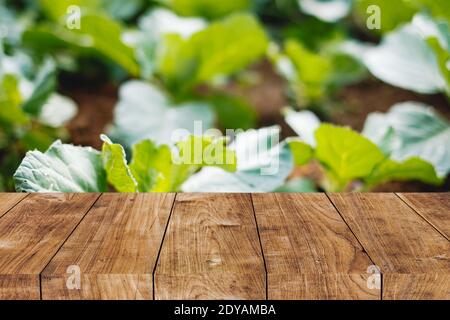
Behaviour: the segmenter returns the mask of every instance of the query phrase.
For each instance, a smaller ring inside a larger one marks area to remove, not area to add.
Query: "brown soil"
[[[68,124],[68,129],[70,133],[72,141],[75,145],[91,146],[97,149],[101,148],[100,134],[105,133],[106,126],[112,122],[113,118],[113,110],[118,98],[117,95],[117,87],[113,85],[106,85],[99,87],[90,89],[86,88],[72,88],[64,93],[75,100],[79,107],[79,114]]]
[[[440,114],[450,120],[450,105],[444,95],[421,95],[408,91],[393,87],[383,83],[373,80],[367,80],[356,85],[345,87],[342,91],[338,93],[336,101],[342,101],[331,110],[331,119],[333,123],[350,126],[357,131],[362,131],[367,115],[372,112],[387,112],[394,104],[409,101],[415,101],[425,103],[436,108]]]

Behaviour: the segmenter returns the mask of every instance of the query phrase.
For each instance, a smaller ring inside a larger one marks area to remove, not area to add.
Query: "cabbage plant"
[[[320,122],[310,111],[296,112],[292,110],[286,111],[286,120],[299,135],[299,138],[289,138],[288,142],[296,165],[301,166],[314,162],[319,165],[323,173],[323,178],[316,183],[326,191],[370,190],[380,184],[391,181],[419,181],[432,185],[442,185],[448,173],[449,141],[448,137],[450,125],[428,107],[420,106],[414,103],[395,106],[387,115],[376,114],[369,117],[363,134],[358,133],[349,128]],[[419,129],[419,124],[428,123]]]

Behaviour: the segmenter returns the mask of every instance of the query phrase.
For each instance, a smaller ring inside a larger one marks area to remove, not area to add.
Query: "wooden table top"
[[[379,299],[450,299],[450,193],[430,194],[361,193],[333,194],[185,194],[4,194],[0,196],[0,299]]]

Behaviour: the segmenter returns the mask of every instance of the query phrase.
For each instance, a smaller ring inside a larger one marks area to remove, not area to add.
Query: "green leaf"
[[[38,116],[41,112],[42,108],[49,98],[51,94],[55,91],[57,85],[56,80],[56,68],[54,62],[51,60],[46,60],[44,64],[38,74],[35,81],[34,85],[34,89],[31,95],[25,102],[22,107],[23,110],[29,114],[34,116]]]
[[[156,66],[157,72],[171,89],[183,92],[191,89],[196,85],[211,81],[220,76],[229,76],[239,71],[263,56],[268,46],[268,39],[262,27],[253,15],[247,14],[235,14],[223,20],[211,24],[207,28],[196,33],[188,39],[183,39],[180,35],[172,34],[165,36],[157,55]]]
[[[81,15],[80,20],[80,29],[70,29],[65,26],[65,19],[59,23],[43,24],[36,27],[25,32],[24,37],[24,42],[40,50],[54,51],[55,48],[63,49],[67,49],[67,46],[86,52],[91,52],[105,58],[112,60],[121,66],[132,75],[139,76],[139,67],[136,61],[134,50],[122,41],[122,36],[123,30],[121,25],[104,14],[98,12],[88,11]]]
[[[257,112],[245,101],[236,97],[224,95],[215,95],[208,98],[207,101],[215,111],[220,125],[222,128],[229,129],[241,129],[246,130],[256,126]]]
[[[297,166],[301,166],[306,164],[309,163],[312,159],[314,155],[314,151],[311,146],[303,142],[303,141],[292,138],[286,140],[291,150],[295,165]]]
[[[17,192],[102,192],[107,190],[105,173],[103,169],[101,156],[99,152],[89,147],[79,147],[71,145],[63,144],[58,140],[44,153],[37,151],[29,151],[14,175],[14,180]]]
[[[301,94],[304,98],[312,100],[320,98],[324,95],[326,88],[326,83],[329,78],[332,71],[332,66],[330,60],[316,53],[309,50],[296,40],[291,39],[286,42],[284,46],[286,54],[292,62],[295,68],[298,85],[301,87]]]
[[[24,124],[28,123],[29,119],[25,112],[21,109],[22,97],[18,85],[18,80],[13,74],[7,74],[3,76],[0,82],[0,121],[5,122],[8,124]]]
[[[348,128],[340,127],[328,124],[322,124],[316,132],[316,138],[317,144],[316,153],[316,157],[337,180],[341,187],[345,185],[355,178],[363,178],[370,175],[375,166],[386,158],[376,145],[366,138]]]
[[[417,157],[413,157],[403,162],[399,162],[388,159],[382,162],[380,165],[376,166],[372,174],[365,179],[365,182],[370,186],[378,185],[379,184],[390,181],[408,181],[415,180],[434,185],[439,185],[443,183],[443,179],[437,177],[435,170],[433,165]]]
[[[132,151],[133,158],[130,164],[130,169],[138,184],[139,192],[148,192],[152,191],[161,192],[166,192],[175,191],[176,183],[173,183],[174,176],[172,174],[173,169],[171,149],[166,145],[157,146],[152,140],[143,140],[133,146]]]
[[[217,138],[206,136],[199,136],[191,135],[185,140],[181,141],[176,144],[179,151],[179,157],[177,160],[184,164],[193,165],[197,167],[213,166],[221,168],[225,171],[232,172],[236,171],[237,161],[235,152],[227,148],[227,138]]]
[[[393,160],[400,161],[404,161],[412,157],[418,157],[433,164],[437,172],[439,177],[445,177],[450,171],[450,126],[449,122],[436,113],[436,111],[430,106],[415,102],[405,102],[393,106],[388,113],[384,114],[378,113],[373,113],[367,118],[363,132],[365,136],[369,138],[379,146],[389,146],[386,150]]]
[[[355,12],[359,21],[366,27],[366,20],[374,13],[367,13],[368,8],[372,5],[376,5],[380,10],[380,30],[374,30],[374,32],[385,32],[393,30],[401,24],[410,21],[411,19],[418,10],[418,6],[412,2],[414,1],[406,0],[355,0]]]
[[[252,2],[253,1],[247,0],[219,1],[213,0],[160,0],[158,1],[167,6],[179,14],[186,16],[201,16],[212,19],[225,16],[233,12],[246,10],[251,8]]]
[[[434,28],[430,21],[426,21],[419,15],[414,18],[413,23],[402,27],[388,34],[383,40],[379,46],[367,50],[364,59],[365,64],[373,75],[383,81],[392,85],[405,89],[414,91],[419,93],[430,94],[441,92],[449,92],[448,81],[448,69],[444,75],[442,67],[443,52],[435,52],[436,46],[430,47],[426,34],[424,29]],[[448,26],[447,28],[445,37],[448,37]]]
[[[145,139],[150,139],[162,144],[172,144],[176,142],[172,140],[172,135],[177,132],[186,131],[186,136],[190,133],[201,134],[212,127],[214,122],[214,115],[209,105],[201,102],[195,102],[185,103],[178,105],[171,102],[167,96],[156,87],[150,84],[140,81],[130,81],[121,86],[119,93],[119,102],[115,109],[114,120],[114,125],[110,134],[115,140],[119,141],[127,147],[131,147],[133,144]],[[196,123],[202,127],[199,132],[195,131],[195,125]]]
[[[183,184],[182,190],[186,192],[269,192],[273,191],[284,184],[286,179],[293,169],[293,161],[289,146],[285,143],[279,143],[280,128],[276,127],[269,127],[256,130],[251,130],[236,135],[236,140],[228,147],[232,150],[235,150],[237,159],[237,172],[231,173],[219,168],[211,167],[204,168],[198,173],[193,176]]]
[[[114,187],[118,192],[138,192],[138,185],[130,170],[127,163],[125,151],[121,145],[112,143],[110,139],[107,136],[103,135],[101,137],[103,141],[102,153],[102,159],[103,165],[106,171],[107,179],[108,183]]]

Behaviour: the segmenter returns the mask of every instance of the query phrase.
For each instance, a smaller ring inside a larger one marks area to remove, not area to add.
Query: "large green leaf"
[[[130,164],[130,168],[139,185],[139,192],[168,192],[179,191],[180,187],[188,178],[202,167],[209,166],[221,167],[225,170],[232,172],[236,169],[236,160],[234,152],[226,148],[226,140],[221,138],[214,138],[206,136],[190,136],[186,139],[177,143],[177,147],[172,150],[166,145],[157,146],[155,143],[149,140],[144,140],[133,146],[133,159]]]
[[[71,145],[63,144],[58,140],[44,153],[37,151],[29,151],[14,175],[15,186],[18,192],[102,192],[107,190],[105,170],[103,169],[101,156],[99,152],[89,147],[79,147]]]
[[[125,151],[121,145],[112,143],[110,139],[102,134],[103,145],[102,152],[102,157],[103,165],[105,169],[107,176],[108,181],[117,191],[122,192],[134,192],[138,191],[138,186],[137,182],[133,176],[129,167],[127,163]]]
[[[201,124],[200,132],[195,132],[195,134],[201,135],[205,131],[213,126],[214,120],[214,115],[209,105],[197,102],[185,103],[180,105],[172,104],[168,97],[156,87],[147,83],[139,81],[131,81],[126,83],[120,88],[119,97],[119,102],[115,109],[114,124],[111,135],[115,140],[119,141],[129,149],[133,144],[145,139],[150,139],[156,141],[161,144],[172,144],[176,142],[172,140],[172,135],[183,130],[187,133],[194,133],[196,123],[200,126]]]
[[[122,37],[123,29],[121,25],[107,16],[102,10],[97,9],[97,5],[91,3],[90,0],[82,0],[72,1],[70,0],[56,1],[41,0],[41,5],[48,14],[56,21],[50,24],[43,24],[27,31],[24,35],[25,42],[43,50],[47,50],[52,51],[53,47],[66,48],[68,45],[83,50],[90,50],[119,64],[132,75],[139,75],[139,67],[136,61],[134,50],[122,42]],[[67,8],[70,4],[79,5],[81,10],[80,23],[80,28],[69,29],[66,25]]]
[[[201,16],[213,19],[227,15],[233,12],[238,11],[246,10],[250,8],[252,4],[252,0],[236,0],[228,1],[206,0],[160,0],[158,1],[166,5],[179,14],[187,16]]]
[[[237,163],[237,171],[233,173],[228,172],[222,169],[211,167],[203,168],[200,172],[193,176],[182,186],[182,190],[188,192],[268,192],[273,191],[284,184],[286,180],[293,168],[293,159],[288,145],[284,142],[279,144],[279,139],[280,129],[277,127],[269,127],[237,134],[234,143],[230,145],[230,149],[236,151]]]
[[[438,185],[443,183],[443,179],[437,177],[435,170],[433,165],[419,158],[413,157],[403,162],[399,162],[388,159],[384,161],[374,169],[374,171],[364,181],[370,186],[374,186],[384,182],[393,181],[408,181],[415,180],[434,185]]]
[[[166,36],[158,51],[156,67],[158,73],[170,88],[184,91],[190,89],[195,85],[211,81],[220,76],[228,76],[233,74],[261,58],[264,54],[268,45],[268,40],[264,30],[255,17],[249,14],[235,14],[223,20],[213,23],[203,30],[196,33],[188,39],[183,39],[181,35],[172,34]]]
[[[394,105],[389,112],[385,114],[377,113],[372,114],[367,118],[363,134],[380,146],[388,146],[384,148],[394,161],[404,161],[411,157],[419,157],[433,164],[437,172],[440,177],[445,177],[450,170],[450,123],[440,116],[429,106],[420,103],[412,102],[407,102]]]
[[[346,184],[356,178],[363,178],[369,175],[377,164],[381,162],[385,157],[378,147],[366,138],[348,128],[340,127],[328,124],[323,124],[316,130],[316,139],[317,143],[316,154],[317,158],[333,176],[341,186]]]
[[[365,64],[372,74],[383,81],[395,86],[425,94],[430,94],[440,92],[449,92],[448,73],[448,67],[444,68],[442,62],[443,52],[435,52],[436,46],[430,46],[429,37],[424,29],[424,18],[420,15],[415,17],[413,23],[402,27],[387,35],[379,46],[367,50],[364,59]],[[446,24],[446,30],[441,23],[439,31],[446,40],[449,34],[448,27]],[[428,20],[425,26],[427,30],[434,25]],[[434,27],[439,28],[436,24]]]

